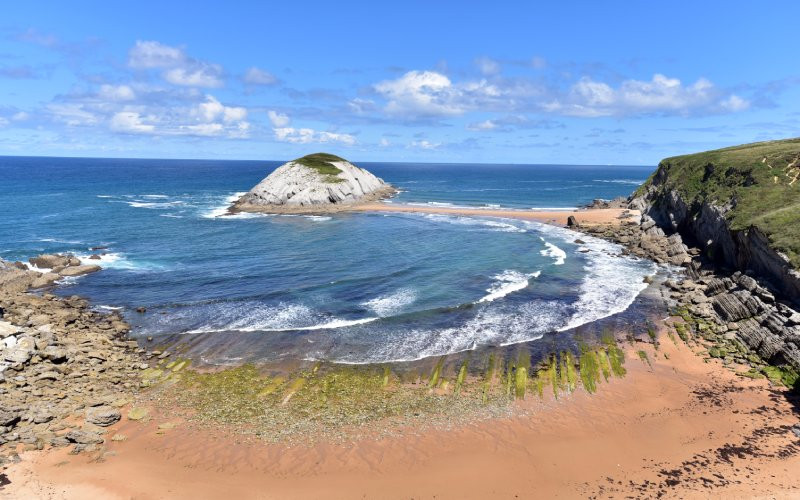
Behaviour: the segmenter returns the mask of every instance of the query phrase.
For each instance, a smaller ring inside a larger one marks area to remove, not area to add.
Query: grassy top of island
[[[332,162],[346,162],[347,160],[332,154],[320,152],[307,155],[297,159],[294,162],[312,169],[326,177],[326,181],[333,183],[342,181],[336,176],[343,171],[335,166]]]
[[[696,203],[712,203],[722,207],[733,202],[733,209],[725,214],[732,230],[742,230],[755,226],[766,234],[774,248],[787,255],[795,267],[800,267],[800,210],[800,138],[791,139],[753,143],[698,153],[667,158],[661,161],[658,169],[638,191],[635,195],[643,194],[655,179],[663,180],[667,189],[675,189],[689,205]]]

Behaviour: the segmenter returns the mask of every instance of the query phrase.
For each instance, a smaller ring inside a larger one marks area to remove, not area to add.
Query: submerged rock
[[[393,194],[395,190],[381,179],[364,169],[358,167],[339,157],[324,153],[317,153],[288,162],[278,168],[232,205],[230,212],[274,212],[297,213],[334,210],[347,207],[360,202],[374,201]]]

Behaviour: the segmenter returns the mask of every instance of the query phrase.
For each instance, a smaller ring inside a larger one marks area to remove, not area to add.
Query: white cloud
[[[379,142],[379,145],[382,147],[387,147],[391,145],[391,143],[388,139],[384,138],[381,138]]]
[[[252,67],[248,69],[243,78],[244,82],[253,85],[272,85],[278,82],[277,78],[269,72],[260,69],[256,67]]]
[[[113,101],[127,101],[135,99],[135,94],[132,88],[127,85],[117,85],[119,86],[105,84],[101,86],[98,96],[102,99]]]
[[[270,121],[273,127],[285,127],[289,124],[290,120],[287,114],[283,114],[272,110],[269,110],[267,114]]]
[[[475,111],[486,112],[529,113],[548,112],[567,116],[590,117],[613,116],[631,116],[653,114],[672,114],[676,115],[707,114],[740,111],[748,108],[750,103],[742,97],[726,93],[704,77],[689,85],[685,85],[678,79],[656,74],[649,80],[628,79],[615,86],[586,76],[574,83],[554,83],[539,79],[493,77],[490,82],[485,79],[453,81],[443,74],[432,71],[410,71],[397,79],[383,81],[373,86],[374,90],[385,99],[384,112],[413,119],[455,116]],[[484,58],[477,61],[486,74],[495,71],[494,61]],[[470,124],[471,129],[491,129],[491,121]],[[534,61],[532,65],[544,67],[544,61]]]
[[[748,109],[750,105],[749,101],[746,100],[736,95],[732,95],[720,103],[720,104],[723,109],[733,112],[742,111]]]
[[[398,79],[382,81],[373,88],[387,100],[384,110],[388,113],[412,118],[461,115],[468,111],[488,106],[495,107],[502,105],[499,101],[503,93],[499,87],[484,80],[470,81],[455,84],[445,75],[432,71],[410,71]]]
[[[313,130],[309,128],[277,127],[273,129],[277,141],[301,144],[318,143],[327,143],[338,142],[347,145],[352,145],[356,143],[355,137],[349,134],[343,134]]]
[[[467,130],[478,131],[484,131],[496,129],[498,125],[495,121],[491,120],[487,120],[473,123],[467,125]]]
[[[655,74],[650,81],[632,80],[623,81],[618,88],[585,77],[573,85],[565,96],[557,98],[543,105],[544,110],[570,116],[589,117],[634,115],[641,114],[676,114],[683,115],[701,112],[739,111],[748,107],[749,103],[736,95],[723,96],[723,92],[707,79],[701,78],[691,85],[684,85],[679,79],[667,77],[661,74]]]
[[[80,102],[68,102],[64,103],[54,103],[47,106],[47,109],[55,120],[59,122],[64,123],[69,126],[90,126],[99,124],[102,120],[102,117],[90,107]]]
[[[173,67],[184,63],[187,58],[183,50],[179,48],[165,45],[155,41],[136,41],[134,47],[130,49],[128,63],[132,68],[164,68]]]
[[[541,57],[537,56],[532,58],[530,62],[532,67],[535,69],[542,69],[546,67],[547,63],[545,59]]]
[[[182,48],[168,46],[156,41],[136,41],[134,46],[129,52],[128,65],[133,68],[140,69],[164,69],[162,76],[166,81],[175,85],[192,87],[215,88],[223,86],[223,68],[219,65],[202,61],[189,57]]]
[[[6,119],[2,117],[0,117],[0,127],[4,127],[8,125],[9,123],[10,122]]]
[[[481,73],[488,76],[495,75],[499,73],[501,68],[499,63],[491,58],[485,57],[481,57],[477,59],[476,58],[475,63]]]
[[[220,87],[224,84],[221,78],[222,74],[222,70],[221,66],[215,64],[201,63],[197,63],[187,67],[180,67],[167,70],[163,75],[165,80],[175,85],[212,88]]]
[[[25,121],[29,119],[30,117],[29,113],[23,111],[19,111],[12,115],[11,119],[14,121]]]
[[[244,121],[247,116],[247,110],[242,107],[231,107],[223,105],[214,97],[210,95],[205,95],[205,102],[200,103],[193,111],[194,116],[198,117],[200,121],[211,122],[221,120],[226,123]]]
[[[454,100],[456,92],[449,78],[442,74],[431,71],[410,71],[398,79],[383,81],[374,86],[375,90],[389,100],[384,110],[393,114],[448,115],[458,115],[466,110]]]
[[[146,134],[152,134],[155,130],[155,125],[144,123],[142,116],[138,112],[128,111],[122,111],[114,114],[110,122],[110,127],[112,131],[123,133]]]
[[[434,143],[427,140],[418,140],[416,141],[412,141],[409,145],[410,148],[417,148],[427,150],[431,150],[439,148],[443,143]]]

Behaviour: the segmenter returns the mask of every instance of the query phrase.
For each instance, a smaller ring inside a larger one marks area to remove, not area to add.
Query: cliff
[[[677,236],[702,253],[700,262],[690,262],[687,283],[677,287],[678,292],[692,294],[691,305],[697,315],[716,323],[715,331],[722,335],[734,335],[764,359],[775,365],[788,365],[800,372],[800,274],[800,179],[800,138],[757,143],[665,159],[646,183],[633,194],[629,206],[642,212],[641,229]],[[714,270],[715,277],[705,277],[698,271],[702,264]]]
[[[700,248],[706,257],[721,267],[752,273],[767,281],[791,302],[800,303],[800,224],[800,138],[750,144],[701,153],[664,159],[649,180],[634,195],[630,206],[640,210],[668,233],[680,233],[687,242]]]
[[[232,205],[230,212],[255,212],[300,213],[323,212],[346,209],[354,204],[377,200],[389,196],[395,192],[393,188],[382,180],[366,170],[358,167],[344,159],[327,153],[315,153],[283,164],[265,178]]]

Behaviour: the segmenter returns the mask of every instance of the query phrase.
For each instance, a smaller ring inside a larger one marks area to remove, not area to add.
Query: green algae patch
[[[618,347],[613,334],[609,333],[605,333],[602,338],[602,343],[605,347],[611,370],[611,371],[615,377],[620,378],[624,376],[627,372],[624,367],[625,359],[624,351]]]
[[[459,370],[456,380],[454,390],[454,395],[459,395],[466,379],[468,363],[466,359],[462,364]]]
[[[127,417],[129,420],[138,421],[145,419],[148,416],[149,412],[146,408],[140,407],[135,407],[128,411]]]
[[[439,382],[441,375],[445,359],[445,356],[442,356],[437,362],[432,371],[429,378],[428,384],[428,388],[432,390],[436,388]]]
[[[494,353],[489,355],[488,365],[485,374],[484,381],[482,387],[482,400],[485,404],[488,400],[489,393],[495,373],[496,365],[496,358]]]
[[[789,365],[783,365],[779,366],[765,366],[761,368],[761,372],[766,376],[769,381],[774,384],[779,384],[791,389],[800,389],[800,374]]]
[[[651,368],[652,368],[652,364],[646,352],[642,350],[638,350],[637,353],[638,356],[641,361],[646,364]]]
[[[579,360],[579,371],[581,380],[584,388],[587,392],[592,393],[596,392],[598,383],[600,378],[600,364],[596,351],[582,345]]]

